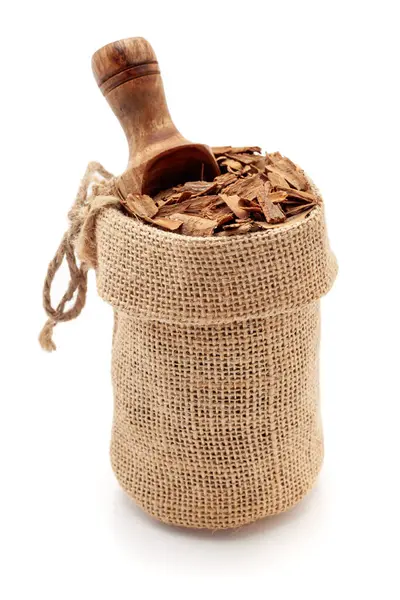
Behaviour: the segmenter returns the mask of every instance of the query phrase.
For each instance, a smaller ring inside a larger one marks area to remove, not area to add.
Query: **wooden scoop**
[[[123,194],[138,193],[153,195],[159,191],[187,181],[205,180],[210,182],[220,171],[210,148],[204,145],[191,143],[182,136],[173,124],[166,102],[162,80],[156,56],[150,44],[144,38],[127,38],[107,45],[97,51],[92,58],[93,73],[100,88],[124,129],[129,145],[129,159],[128,168],[118,180]]]

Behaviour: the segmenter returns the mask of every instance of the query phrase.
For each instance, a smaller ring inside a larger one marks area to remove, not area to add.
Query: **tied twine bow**
[[[118,206],[120,200],[116,197],[113,176],[98,163],[92,161],[88,166],[80,185],[76,199],[68,214],[69,228],[63,237],[55,255],[49,265],[43,289],[43,306],[49,318],[42,329],[39,337],[39,341],[42,348],[50,352],[55,350],[56,346],[52,338],[54,328],[57,323],[70,321],[79,315],[85,304],[87,288],[87,274],[90,267],[95,268],[97,263],[95,233],[96,218],[100,211],[107,206]],[[67,289],[55,309],[51,304],[51,288],[55,275],[65,259],[69,268],[70,280]],[[76,297],[72,306],[66,310],[67,303],[73,299],[76,292]],[[77,257],[81,260],[79,266],[77,262]]]

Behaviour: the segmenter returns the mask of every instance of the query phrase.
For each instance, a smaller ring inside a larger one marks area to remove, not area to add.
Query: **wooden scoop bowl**
[[[97,82],[125,132],[129,146],[129,159],[128,168],[118,180],[122,194],[135,193],[154,195],[159,191],[187,181],[205,180],[210,181],[221,172],[209,147],[205,145],[191,143],[182,136],[173,123],[166,102],[162,80],[156,56],[150,44],[144,38],[127,38],[107,45],[98,50],[92,57],[92,69]]]

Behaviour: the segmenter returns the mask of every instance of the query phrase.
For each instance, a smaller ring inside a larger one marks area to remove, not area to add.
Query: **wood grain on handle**
[[[142,38],[131,38],[106,45],[96,52],[92,59],[92,66],[96,81],[124,129],[129,145],[129,161],[127,170],[121,177],[125,192],[139,192],[151,194],[181,182],[200,179],[202,173],[205,180],[212,180],[219,172],[218,166],[209,148],[204,145],[191,143],[182,136],[173,123],[167,105],[162,81],[156,56],[150,44]]]

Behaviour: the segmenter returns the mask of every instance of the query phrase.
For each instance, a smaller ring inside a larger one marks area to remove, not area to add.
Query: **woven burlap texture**
[[[112,466],[122,487],[145,511],[165,522],[181,526],[214,529],[236,527],[291,508],[310,490],[320,469],[323,456],[323,442],[319,405],[318,347],[319,341],[319,298],[330,289],[338,270],[327,240],[323,209],[320,205],[304,221],[261,232],[227,238],[195,238],[164,232],[128,217],[113,207],[102,210],[96,222],[97,285],[100,296],[112,305],[115,315],[112,363],[112,375],[115,399],[111,452]]]

